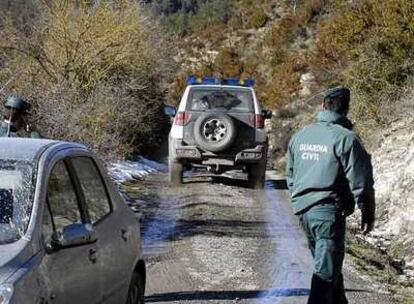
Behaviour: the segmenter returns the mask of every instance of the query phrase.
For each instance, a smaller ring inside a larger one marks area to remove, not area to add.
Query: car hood
[[[0,284],[7,280],[10,276],[25,264],[30,258],[33,254],[28,242],[24,240],[21,240],[11,244],[0,245]]]

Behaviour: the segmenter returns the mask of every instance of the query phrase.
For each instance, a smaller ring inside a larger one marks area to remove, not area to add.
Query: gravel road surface
[[[193,177],[185,179],[185,184],[178,188],[168,187],[166,174],[157,174],[131,188],[132,206],[143,213],[143,240],[148,272],[146,303],[250,303],[295,304],[306,303],[312,271],[312,262],[304,236],[290,207],[287,191],[283,189],[285,184],[278,176],[269,172],[266,190],[258,191],[244,188],[244,181],[226,178],[214,179],[207,177]],[[345,270],[347,295],[351,303],[395,303],[385,289],[353,270],[347,259]]]

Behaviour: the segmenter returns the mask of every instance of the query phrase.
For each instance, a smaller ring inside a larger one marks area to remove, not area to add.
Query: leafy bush
[[[192,15],[190,25],[192,31],[204,29],[207,27],[216,25],[217,24],[226,24],[229,19],[229,15],[231,11],[231,6],[229,1],[215,0],[211,0],[200,6],[200,7],[196,14]]]
[[[285,57],[281,63],[274,67],[270,81],[263,87],[259,91],[262,96],[261,97],[266,105],[272,108],[279,108],[285,105],[291,101],[293,95],[300,89],[300,72],[303,68],[303,64],[301,58],[293,55]]]
[[[366,0],[351,4],[342,0],[337,6],[331,18],[319,26],[317,50],[313,57],[318,67],[331,70],[331,74],[328,79],[341,79],[347,84],[351,86],[354,92],[355,117],[362,122],[367,121],[367,118],[377,123],[386,123],[393,118],[388,116],[382,111],[385,102],[393,104],[399,97],[400,88],[404,87],[414,72],[414,60],[412,56],[414,49],[414,2],[407,0],[397,0],[383,1]]]
[[[198,9],[200,4],[208,1],[204,0],[156,0],[150,1],[152,0],[146,1],[141,1],[145,3],[149,3],[152,5],[152,9],[155,13],[159,14],[170,15],[182,11],[186,13],[190,12],[195,13]]]
[[[306,2],[295,9],[295,11],[286,14],[274,23],[265,37],[262,50],[264,56],[270,68],[271,76],[269,80],[259,90],[262,99],[270,108],[280,108],[296,98],[295,94],[300,88],[300,76],[307,68],[306,55],[300,50],[292,48],[292,46],[301,34],[304,28],[311,19],[310,15],[317,14],[313,10],[312,2]]]
[[[161,21],[170,32],[181,36],[212,26],[219,24],[226,24],[231,13],[231,3],[234,1],[226,0],[151,0],[141,2],[150,4],[152,12],[161,17]]]
[[[189,15],[183,11],[182,11],[170,16],[166,16],[161,20],[164,27],[168,29],[173,33],[180,35],[178,36],[183,36],[187,34],[189,30]]]
[[[154,142],[160,134],[156,132],[163,124],[161,112],[163,92],[161,86],[162,81],[171,74],[169,47],[161,32],[153,22],[146,17],[140,6],[132,1],[100,1],[92,5],[89,1],[59,1],[40,1],[38,8],[40,15],[30,21],[32,31],[27,31],[17,28],[12,18],[2,18],[0,32],[0,50],[4,68],[0,72],[0,79],[5,80],[15,77],[11,90],[28,98],[35,106],[35,118],[44,135],[55,138],[69,139],[86,143],[105,155],[130,152],[135,148]]]
[[[214,70],[219,76],[227,78],[238,77],[242,76],[243,70],[243,64],[238,53],[234,48],[228,47],[223,47],[220,51],[215,60],[214,65]]]

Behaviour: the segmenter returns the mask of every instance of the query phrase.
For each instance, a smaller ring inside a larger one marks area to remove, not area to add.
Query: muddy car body
[[[254,90],[250,85],[245,85],[235,80],[218,80],[213,78],[204,80],[199,85],[189,79],[189,84],[184,93],[178,108],[167,108],[165,113],[175,117],[169,139],[169,151],[170,181],[174,184],[182,183],[183,170],[187,167],[205,167],[211,172],[219,174],[229,170],[240,169],[248,173],[248,178],[252,186],[256,188],[263,188],[267,157],[268,143],[266,132],[264,128],[264,121],[271,117],[271,112],[262,111]]]
[[[15,138],[13,139],[0,139],[0,197],[1,201],[0,218],[0,303],[86,303],[126,303],[131,294],[142,294],[139,299],[130,303],[143,303],[143,292],[145,285],[145,265],[141,258],[139,222],[136,217],[125,204],[118,191],[107,175],[101,162],[82,145],[53,141]]]

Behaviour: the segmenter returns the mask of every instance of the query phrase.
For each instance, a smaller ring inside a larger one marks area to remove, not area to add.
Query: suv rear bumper
[[[203,165],[212,165],[233,166],[238,164],[251,163],[255,163],[260,162],[263,158],[267,158],[266,152],[267,150],[265,144],[259,144],[252,148],[243,150],[234,155],[222,154],[217,154],[209,152],[205,152],[201,150],[195,146],[184,146],[177,142],[173,140],[170,147],[170,154],[174,160],[183,162],[187,161],[190,163],[197,163]]]

